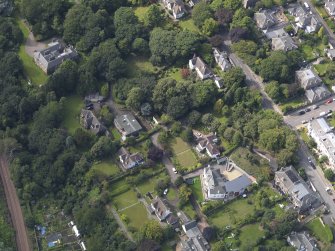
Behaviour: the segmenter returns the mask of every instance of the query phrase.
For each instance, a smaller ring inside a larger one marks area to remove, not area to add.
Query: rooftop
[[[123,114],[125,115],[120,115],[116,117],[114,121],[116,126],[121,132],[127,136],[128,135],[130,135],[139,131],[143,128],[142,127],[135,118],[132,114]]]

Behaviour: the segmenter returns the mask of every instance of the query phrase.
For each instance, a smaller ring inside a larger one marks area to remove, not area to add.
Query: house
[[[201,177],[201,181],[203,193],[205,195],[205,199],[209,200],[220,199],[228,201],[244,193],[247,187],[251,185],[252,183],[251,179],[245,174],[236,169],[236,165],[231,161],[227,160],[224,165],[221,166],[217,165],[212,167],[210,166],[204,168],[203,174]]]
[[[114,123],[119,132],[123,135],[124,138],[130,136],[137,136],[138,134],[142,129],[142,127],[132,114],[128,113],[130,114],[125,114],[117,116],[114,121]]]
[[[109,134],[106,128],[96,117],[92,111],[84,109],[82,109],[81,112],[80,119],[80,123],[85,129],[89,130],[96,135],[103,135],[103,134],[107,135]]]
[[[292,233],[288,235],[287,240],[288,243],[298,251],[319,251],[319,249],[317,247],[317,243],[315,239],[310,236],[307,232],[292,232]]]
[[[308,134],[313,138],[317,145],[317,148],[321,154],[327,156],[330,164],[334,167],[335,167],[335,135],[325,119],[321,117],[313,120],[309,122],[307,127],[308,129]]]
[[[259,12],[255,12],[254,17],[257,27],[263,30],[264,30],[268,29],[273,26],[277,23],[277,19],[275,18],[274,13],[270,10],[263,10]]]
[[[169,11],[171,11],[174,18],[177,19],[181,18],[186,12],[185,6],[182,0],[162,0],[164,7]]]
[[[216,75],[214,75],[214,82],[217,87],[217,88],[221,89],[222,88],[224,83],[223,80],[223,79]]]
[[[182,225],[182,228],[187,237],[187,240],[181,242],[181,250],[186,251],[208,251],[210,250],[210,246],[206,239],[203,236],[195,220],[192,220]]]
[[[189,60],[189,67],[191,70],[195,70],[199,78],[202,80],[209,78],[212,76],[212,73],[210,69],[209,68],[200,57],[196,57],[195,54],[193,58]]]
[[[179,222],[179,218],[172,214],[171,214],[166,218],[166,222],[170,225],[177,225]]]
[[[59,233],[53,233],[47,236],[46,237],[46,241],[49,248],[55,247],[56,246],[60,244],[61,244],[62,235]]]
[[[335,49],[327,49],[326,51],[327,57],[333,61],[334,61],[335,57]]]
[[[330,16],[335,16],[335,1],[329,0],[331,1],[327,0],[325,2],[324,8],[325,6],[325,9]]]
[[[141,154],[139,152],[131,154],[123,147],[122,146],[118,153],[119,159],[123,167],[127,170],[141,165],[144,164],[144,160]]]
[[[320,27],[320,25],[318,21],[314,16],[315,15],[308,14],[308,15],[296,17],[296,24],[299,28],[303,29],[306,33],[312,33],[317,31]]]
[[[87,249],[85,244],[82,240],[80,243],[81,250],[82,249],[84,251],[88,250]]]
[[[220,151],[216,143],[218,143],[218,139],[215,134],[210,134],[208,135],[203,137],[197,138],[198,145],[197,143],[196,149],[198,152],[202,152],[206,151],[209,157],[214,158],[218,158],[220,155]]]
[[[188,5],[192,8],[197,4],[201,2],[201,0],[190,0],[189,2],[188,0]]]
[[[300,214],[311,209],[318,208],[321,204],[319,197],[315,192],[311,190],[305,181],[303,180],[292,166],[288,166],[283,168],[275,173],[275,185],[285,194],[289,196],[293,204]]]
[[[230,69],[232,66],[228,58],[228,56],[225,52],[221,52],[216,48],[214,48],[213,51],[214,58],[216,62],[221,69],[222,71],[226,71]]]
[[[315,87],[312,88],[305,91],[305,95],[309,102],[312,103],[318,102],[327,98],[332,95],[331,94],[331,93],[323,83],[322,85]]]
[[[48,48],[45,49],[40,51],[36,51],[34,54],[34,60],[37,65],[46,73],[48,74],[54,72],[58,67],[61,63],[68,59],[75,59],[78,55],[76,51],[73,47],[65,47],[58,41],[56,41],[49,44],[48,43]]]
[[[322,81],[320,77],[311,69],[306,68],[306,69],[299,70],[295,72],[295,79],[296,83],[300,85],[302,88],[306,90],[314,87],[319,86],[322,84]]]
[[[73,225],[72,228],[72,230],[76,237],[80,237],[80,233],[76,225]]]
[[[295,43],[291,37],[286,35],[287,36],[284,36],[276,38],[272,38],[272,50],[281,50],[286,52],[295,49],[299,48],[298,47]]]
[[[156,198],[152,201],[151,206],[151,207],[154,211],[157,217],[160,221],[163,221],[172,213],[167,206],[165,202],[160,197],[156,196]]]
[[[279,38],[279,37],[288,36],[288,33],[282,28],[277,29],[279,28],[275,29],[271,29],[265,30],[263,31],[265,35],[268,39]]]

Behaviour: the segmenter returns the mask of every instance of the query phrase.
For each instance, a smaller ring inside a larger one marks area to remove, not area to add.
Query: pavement
[[[315,119],[319,117],[321,112],[327,112],[330,110],[335,111],[335,101],[331,101],[333,102],[329,104],[326,103],[327,100],[332,100],[335,96],[332,96],[327,99],[318,103],[314,104],[308,106],[293,112],[285,116],[284,117],[284,121],[292,127],[295,128],[299,126],[301,126],[303,121],[310,121],[311,119]],[[312,110],[302,115],[299,115],[299,111],[307,109],[308,108]],[[316,109],[315,110],[313,109],[314,105],[320,106]]]
[[[9,169],[8,162],[5,156],[0,156],[0,174],[5,193],[6,200],[10,215],[11,220],[15,231],[16,246],[18,251],[28,251],[32,250],[29,245],[28,237],[26,228],[21,208],[18,196],[17,197],[16,189],[12,180],[11,179]]]

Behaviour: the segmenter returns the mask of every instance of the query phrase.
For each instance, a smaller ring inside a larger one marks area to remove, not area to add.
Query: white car
[[[167,195],[168,191],[168,188],[166,188],[163,193],[165,195]]]
[[[177,168],[172,168],[172,171],[176,174],[179,172],[175,169]]]

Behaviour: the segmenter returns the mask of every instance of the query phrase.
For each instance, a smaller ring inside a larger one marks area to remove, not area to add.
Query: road
[[[335,40],[335,35],[331,29],[329,27],[325,21],[320,15],[313,4],[311,0],[303,0],[305,1],[301,1],[301,3],[306,2],[307,2],[310,8],[310,10],[314,15],[315,17],[319,22],[323,26],[326,33],[332,40]]]
[[[298,127],[296,126],[302,125],[302,121],[308,121],[312,119],[312,118],[316,119],[315,118],[319,117],[321,112],[327,112],[330,110],[335,111],[335,102],[329,103],[331,104],[327,104],[323,101],[316,104],[320,107],[314,110],[313,108],[314,104],[294,112],[285,116],[284,117],[285,122],[291,126],[294,127]],[[309,108],[312,110],[306,113],[302,115],[297,114],[302,110],[306,110],[304,109]],[[335,97],[333,96],[329,98],[326,100],[331,100]]]
[[[258,89],[263,97],[262,101],[262,105],[264,109],[271,109],[276,111],[277,113],[282,114],[282,112],[280,108],[275,104],[265,91],[263,81],[261,77],[254,73],[250,67],[246,64],[234,53],[230,50],[229,45],[232,43],[228,40],[224,40],[223,50],[228,52],[229,56],[229,57],[233,62],[235,66],[240,67],[243,71],[246,77],[246,82],[249,87]]]
[[[31,251],[29,244],[28,237],[20,204],[19,199],[16,192],[16,189],[11,179],[9,171],[9,167],[7,159],[3,156],[0,156],[0,174],[5,193],[7,204],[14,229],[16,233],[16,242],[17,250],[22,251]]]

